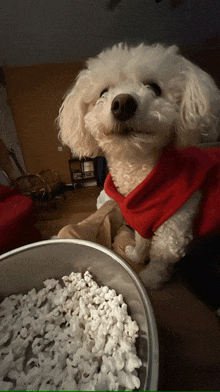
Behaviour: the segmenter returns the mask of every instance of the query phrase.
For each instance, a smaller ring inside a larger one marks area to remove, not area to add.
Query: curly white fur
[[[79,73],[76,83],[67,94],[60,111],[58,120],[60,131],[59,136],[62,142],[70,147],[79,157],[105,155],[115,185],[120,193],[126,196],[144,180],[154,167],[164,147],[171,142],[180,148],[195,145],[201,142],[218,140],[218,120],[220,108],[220,93],[212,78],[198,67],[179,55],[177,46],[166,47],[160,44],[149,46],[142,44],[136,47],[129,47],[123,44],[118,44],[111,49],[107,49],[94,59],[88,59],[87,68]],[[137,236],[135,249],[127,248],[126,253],[131,259],[140,262],[150,253],[150,263],[142,275],[143,281],[150,286],[155,286],[168,278],[169,266],[179,259],[179,256],[173,257],[172,252],[166,251],[166,260],[160,261],[161,253],[156,250],[160,248],[157,244],[158,232],[150,243]],[[119,121],[113,114],[112,106],[114,99],[122,94],[131,97],[136,102],[135,114],[123,121]],[[196,212],[197,204],[193,202],[194,211],[188,219],[190,223]],[[153,270],[157,271],[160,264],[160,272],[153,277]],[[187,203],[185,209],[191,209]],[[178,229],[179,235],[185,235]]]

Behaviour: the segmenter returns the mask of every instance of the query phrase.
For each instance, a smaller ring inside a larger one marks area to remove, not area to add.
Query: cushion
[[[0,186],[0,252],[1,254],[26,244],[40,240],[40,236],[34,225],[34,220],[33,203],[32,199],[21,194],[7,186]]]

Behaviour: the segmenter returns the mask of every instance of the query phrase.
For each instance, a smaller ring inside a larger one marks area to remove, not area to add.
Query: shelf
[[[72,184],[74,185],[79,184],[83,185],[87,183],[92,182],[92,183],[97,182],[95,171],[95,159],[91,158],[85,158],[79,159],[75,158],[71,158],[70,160],[69,158],[69,165],[71,177]]]

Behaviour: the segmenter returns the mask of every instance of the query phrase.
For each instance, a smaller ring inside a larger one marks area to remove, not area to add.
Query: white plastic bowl
[[[24,293],[33,288],[39,289],[43,287],[42,282],[48,278],[59,278],[72,272],[83,272],[89,270],[99,285],[106,285],[122,294],[124,299],[127,304],[131,317],[136,320],[140,328],[137,343],[137,351],[138,355],[142,360],[143,364],[139,371],[139,376],[141,381],[140,390],[157,390],[158,380],[159,354],[157,329],[152,309],[149,298],[143,285],[137,275],[127,263],[113,252],[104,247],[92,242],[81,240],[69,240],[55,239],[31,244],[11,251],[0,256],[0,300],[11,294]]]

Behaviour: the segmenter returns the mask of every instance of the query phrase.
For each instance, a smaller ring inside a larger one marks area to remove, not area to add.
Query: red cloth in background
[[[0,186],[0,254],[1,254],[21,246],[40,240],[40,235],[34,225],[35,221],[33,210],[33,203],[32,199],[21,194],[7,186]]]
[[[181,150],[170,147],[163,150],[162,155],[150,174],[131,192],[125,197],[119,193],[115,185],[109,172],[104,185],[105,192],[118,203],[122,214],[128,224],[144,238],[151,238],[156,230],[160,226],[167,220],[189,199],[196,190],[200,189],[203,196],[199,211],[198,218],[195,223],[195,234],[199,237],[208,235],[214,232],[220,232],[220,148],[212,148],[203,150],[193,147]]]

